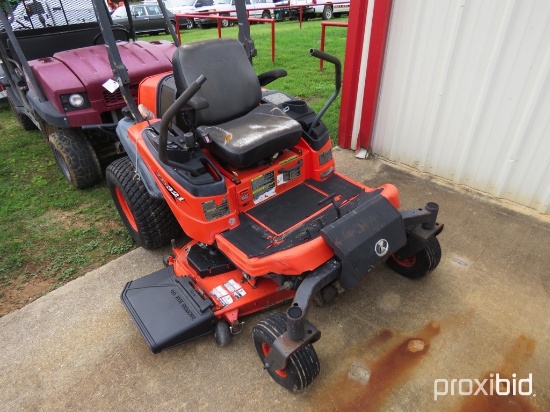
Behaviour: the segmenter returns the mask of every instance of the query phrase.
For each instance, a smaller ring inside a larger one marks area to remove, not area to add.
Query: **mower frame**
[[[436,237],[444,228],[437,220],[439,206],[431,201],[423,208],[400,211],[397,190],[391,184],[371,189],[335,172],[328,132],[320,120],[339,93],[341,81],[341,65],[339,59],[317,50],[310,50],[311,55],[335,66],[335,92],[317,115],[302,101],[293,110],[288,102],[287,114],[300,120],[302,136],[298,144],[252,166],[231,165],[208,151],[209,136],[199,145],[199,134],[193,127],[174,120],[183,109],[195,111],[207,108],[209,103],[197,94],[208,80],[202,73],[177,96],[169,74],[158,75],[142,81],[139,107],[130,100],[126,116],[116,129],[130,159],[109,165],[107,181],[121,217],[136,240],[142,240],[126,187],[131,180],[135,188],[131,195],[137,198],[158,200],[150,214],[155,221],[158,210],[172,212],[173,223],[182,227],[193,240],[181,247],[172,239],[173,254],[166,259],[166,268],[126,284],[120,297],[152,351],[156,353],[214,331],[218,345],[225,346],[229,341],[229,333],[240,328],[239,318],[293,299],[285,314],[275,313],[260,321],[253,329],[254,342],[263,365],[276,382],[293,392],[305,389],[319,373],[319,361],[312,346],[321,336],[320,331],[306,319],[311,306],[319,295],[332,299],[337,295],[335,283],[345,290],[354,287],[375,267],[384,262],[408,278],[425,276],[437,267],[442,254]],[[310,214],[297,213],[284,229],[274,229],[264,252],[258,252],[254,245],[241,243],[238,229],[250,226],[252,231],[266,233],[273,222],[269,216],[269,207],[291,208],[287,202],[295,192],[310,201]],[[116,80],[122,88],[128,89],[127,71],[118,53],[108,20],[103,17],[100,21]],[[244,0],[236,0],[240,40],[249,61],[257,54],[247,21]],[[277,193],[257,197],[250,203],[254,188],[262,189],[263,179],[276,173],[290,179],[301,177]],[[262,87],[287,73],[280,69],[258,75],[258,82]],[[172,102],[166,110],[160,110],[161,90],[171,90]],[[205,175],[213,181],[207,191],[192,183]],[[143,242],[144,247],[155,247],[161,244]],[[204,167],[205,172],[199,173],[196,166]],[[149,100],[148,91],[156,97]]]

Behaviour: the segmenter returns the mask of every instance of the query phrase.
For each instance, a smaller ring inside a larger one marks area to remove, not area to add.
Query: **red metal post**
[[[271,39],[272,63],[276,62],[275,61],[275,19],[271,19]]]
[[[180,45],[181,43],[181,34],[180,30],[179,15],[177,15],[175,16],[176,24],[176,30],[179,43]]]
[[[378,100],[387,38],[389,28],[392,0],[387,0],[383,1],[377,0],[374,7],[371,35],[371,40],[369,48],[368,63],[366,73],[365,89],[361,109],[361,118],[358,137],[357,148],[361,147],[370,148],[371,144],[373,128]]]
[[[323,51],[324,51],[325,39],[326,25],[321,22],[321,37],[320,50]],[[319,59],[319,70],[322,71],[323,69],[323,60],[321,59]]]
[[[367,8],[368,0],[358,0],[350,3],[350,12],[348,22],[349,25],[345,56],[341,103],[338,134],[338,145],[344,148],[349,148],[351,143],[351,139],[355,109],[355,105],[361,60],[361,51],[363,47],[363,42],[365,30],[365,17],[367,14]]]
[[[322,21],[321,24],[321,37],[320,50],[324,52],[325,38],[325,31],[326,33],[325,27],[327,26],[342,27],[348,27],[348,23],[331,22],[327,21]],[[324,60],[320,59],[320,70],[324,69],[323,68],[323,61]]]

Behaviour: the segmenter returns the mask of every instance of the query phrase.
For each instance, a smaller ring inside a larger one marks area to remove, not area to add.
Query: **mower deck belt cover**
[[[355,209],[321,230],[321,236],[334,251],[336,256],[342,261],[342,273],[340,279],[340,283],[343,288],[348,289],[358,284],[361,279],[377,265],[387,260],[389,256],[405,245],[407,241],[405,229],[401,214],[391,204],[388,200],[381,195],[377,195],[359,206]]]
[[[172,265],[142,278],[127,283],[121,296],[123,302],[151,350],[156,353],[212,332],[214,328],[216,319],[211,308],[212,302],[201,297],[192,286],[189,277],[176,277]]]

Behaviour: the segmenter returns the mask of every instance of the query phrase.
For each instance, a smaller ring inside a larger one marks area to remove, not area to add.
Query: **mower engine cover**
[[[377,265],[384,262],[395,252],[407,243],[406,233],[401,213],[383,196],[377,195],[321,230],[321,235],[327,244],[333,249],[335,254],[342,262],[342,272],[339,282],[343,288],[348,289],[357,285],[361,279]]]

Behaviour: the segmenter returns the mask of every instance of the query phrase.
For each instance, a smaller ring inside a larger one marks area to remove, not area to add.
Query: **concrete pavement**
[[[477,410],[550,410],[550,327],[549,316],[550,300],[550,220],[544,217],[530,216],[479,195],[387,164],[381,160],[357,160],[351,152],[336,149],[335,156],[339,171],[372,187],[389,181],[399,187],[403,208],[422,206],[429,200],[440,203],[440,220],[447,226],[439,238],[444,254],[438,269],[423,280],[413,281],[400,277],[384,266],[376,269],[357,288],[343,293],[328,307],[311,309],[309,320],[322,331],[322,339],[314,345],[321,361],[321,374],[303,394],[291,394],[274,383],[262,368],[251,341],[251,329],[262,314],[245,319],[244,329],[227,348],[218,348],[211,335],[156,355],[151,353],[118,298],[125,282],[160,269],[166,250],[152,252],[140,248],[54,291],[19,310],[0,318],[0,411],[63,410],[126,411],[135,410],[200,411],[283,410],[311,411],[354,410],[432,411]],[[503,394],[508,384],[516,396],[496,395],[496,387]]]

